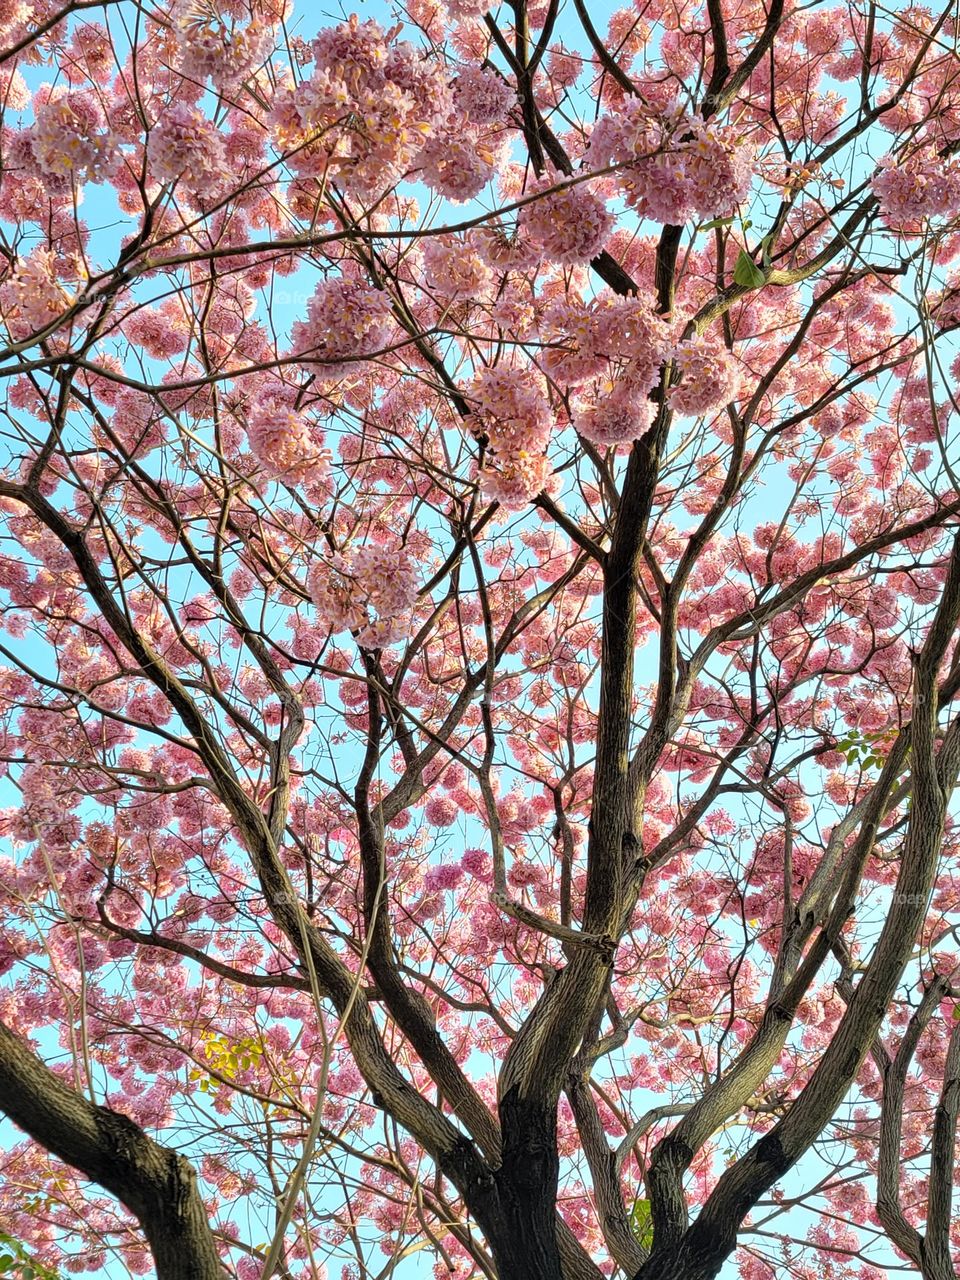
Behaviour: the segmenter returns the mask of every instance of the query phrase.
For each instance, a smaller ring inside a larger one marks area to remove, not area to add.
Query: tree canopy
[[[614,11],[576,0],[385,0],[358,17],[282,0],[0,0],[0,1112],[0,1272],[22,1280],[154,1274],[161,1280],[601,1280],[881,1280],[892,1273],[956,1280],[960,1238],[952,1213],[960,1087],[960,847],[955,798],[960,761],[960,271],[960,12],[864,0],[635,0]]]

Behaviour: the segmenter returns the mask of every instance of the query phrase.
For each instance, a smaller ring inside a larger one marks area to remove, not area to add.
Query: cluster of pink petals
[[[493,280],[493,273],[479,252],[471,236],[448,235],[428,238],[423,251],[423,262],[426,279],[432,291],[444,300],[476,300],[484,294]]]
[[[34,97],[35,122],[30,132],[30,146],[39,169],[50,176],[72,175],[78,180],[101,177],[112,152],[112,142],[103,111],[93,94],[86,90],[43,90]]]
[[[48,250],[37,248],[25,259],[18,260],[11,275],[0,286],[0,312],[12,339],[19,341],[47,328],[74,302],[74,295],[59,282],[57,256]]]
[[[487,125],[503,121],[516,99],[515,92],[505,79],[494,71],[475,66],[466,66],[460,70],[452,86],[455,107],[477,125]]]
[[[418,592],[417,570],[412,557],[402,548],[369,543],[336,554],[315,564],[309,575],[309,590],[321,622],[333,632],[349,630],[357,633],[357,641],[366,647],[377,648],[400,643],[409,636]]]
[[[614,222],[603,200],[584,183],[553,190],[558,179],[544,176],[536,183],[532,193],[541,192],[547,193],[522,207],[519,218],[519,226],[523,237],[545,257],[553,261],[570,265],[588,262],[600,252]]]
[[[473,20],[480,18],[491,8],[491,0],[446,0],[446,7],[450,17],[457,21],[468,23]]]
[[[229,88],[249,77],[267,58],[273,45],[273,29],[257,14],[247,14],[245,21],[231,21],[225,6],[201,5],[195,0],[178,0],[171,12],[171,23],[177,35],[178,47],[177,68],[187,78],[203,83],[209,78],[215,85]]]
[[[542,359],[554,380],[578,393],[573,397],[573,425],[582,436],[603,448],[638,439],[652,423],[651,392],[658,383],[663,364],[671,352],[671,329],[643,298],[609,299],[605,297],[584,308],[583,304],[558,302],[546,312],[539,331],[545,347]]]
[[[388,344],[391,329],[392,313],[388,294],[359,281],[342,277],[322,281],[309,300],[306,319],[295,323],[292,329],[293,349],[302,357],[320,362],[344,362],[373,354]]]
[[[640,298],[618,299],[605,297],[586,307],[577,302],[560,301],[546,310],[539,334],[546,345],[541,359],[555,381],[576,387],[602,374],[609,378],[626,379],[640,392],[647,393],[657,384],[661,367],[671,351],[670,329],[648,302]]]
[[[627,202],[643,216],[664,224],[679,225],[690,220],[730,216],[749,195],[754,169],[754,150],[729,127],[710,124],[675,107],[661,113],[638,99],[629,99],[617,111],[600,118],[591,136],[588,159],[595,168],[618,165],[616,177]]]
[[[943,290],[929,296],[928,301],[929,310],[935,321],[937,328],[944,331],[956,328],[960,323],[960,275],[953,273],[947,280]]]
[[[159,360],[166,360],[184,351],[188,345],[189,331],[182,305],[175,299],[167,299],[157,307],[139,307],[124,318],[122,326],[124,336],[133,344],[142,347],[149,357]]]
[[[424,887],[430,891],[451,891],[457,888],[465,873],[461,866],[452,864],[440,864],[430,868],[424,875]],[[455,816],[459,811],[455,803],[442,796],[439,801],[452,806]],[[425,809],[425,816],[430,820],[429,814],[430,808],[438,801],[430,801]],[[440,825],[452,825],[449,823],[444,823]]]
[[[507,141],[505,134],[501,143],[481,135],[476,129],[460,126],[457,116],[451,116],[445,128],[427,141],[419,156],[420,176],[424,183],[455,203],[464,203],[476,197],[490,181],[496,172]]]
[[[580,401],[572,417],[578,433],[602,448],[630,442],[642,436],[651,424],[653,407],[648,395],[629,384],[619,385],[604,382]]]
[[[881,160],[879,172],[871,184],[887,220],[892,224],[909,228],[930,219],[955,216],[960,210],[960,170],[955,163],[943,160],[933,148],[916,152],[906,159],[887,155]]]
[[[291,484],[320,481],[328,473],[330,454],[320,446],[310,422],[304,413],[274,396],[254,401],[248,412],[246,429],[251,450],[266,474]]]
[[[482,469],[480,476],[483,495],[491,502],[496,502],[509,511],[521,510],[530,503],[535,496],[549,486],[553,467],[545,454],[533,454],[522,450],[517,452],[497,455],[493,462]]]
[[[520,509],[543,489],[552,471],[546,452],[553,422],[552,414],[543,389],[542,379],[531,369],[499,365],[480,372],[471,386],[470,394],[477,407],[477,429],[485,434],[488,444],[488,455],[480,473],[484,495],[511,510]]]
[[[483,259],[493,270],[503,272],[524,270],[534,265],[536,256],[529,244],[519,236],[510,236],[501,227],[493,225],[485,225],[475,229],[472,235],[472,241]]]
[[[175,184],[195,196],[214,197],[228,176],[224,138],[216,124],[199,109],[184,102],[175,101],[166,108],[150,132],[147,151],[152,177],[163,183]]]
[[[7,37],[9,33],[17,30],[27,23],[33,13],[34,5],[27,0],[5,0],[0,7],[0,36]]]
[[[676,412],[694,418],[711,413],[729,403],[737,395],[738,377],[736,361],[719,339],[703,336],[680,342],[674,353],[675,367],[682,380],[670,389],[668,397],[671,406]]]
[[[451,94],[441,67],[434,61],[423,59],[411,45],[392,43],[392,36],[372,20],[362,22],[353,14],[347,22],[323,30],[312,43],[315,72],[294,87],[288,86],[276,95],[271,116],[280,146],[296,148],[290,162],[301,172],[324,179],[333,174],[344,189],[369,197],[385,192],[410,168],[426,142],[445,120],[451,108]]]

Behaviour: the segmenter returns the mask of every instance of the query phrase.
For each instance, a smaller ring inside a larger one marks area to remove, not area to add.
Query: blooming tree
[[[960,1247],[951,1212],[960,1088],[960,838],[952,800],[960,771],[960,355],[960,21],[955,4],[883,8],[870,0],[639,0],[603,15],[582,0],[410,0],[338,21],[281,0],[4,0],[0,5],[0,376],[3,388],[0,463],[0,946],[1,1272],[249,1280],[428,1275],[496,1280],[880,1279],[893,1268],[954,1280]]]

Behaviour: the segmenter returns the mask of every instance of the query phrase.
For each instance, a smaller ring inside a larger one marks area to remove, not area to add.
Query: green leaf
[[[0,1274],[6,1273],[13,1264],[15,1260],[12,1256],[5,1255],[0,1257]]]
[[[736,284],[753,289],[760,288],[765,282],[764,272],[755,264],[745,250],[741,250],[734,271],[734,280]]]
[[[707,231],[724,227],[729,226],[733,223],[733,216],[727,216],[729,217],[715,218],[701,225],[699,229],[702,231]]]
[[[630,1215],[630,1226],[635,1237],[643,1248],[648,1250],[652,1248],[653,1236],[652,1211],[650,1201],[644,1198],[637,1198],[634,1202]]]

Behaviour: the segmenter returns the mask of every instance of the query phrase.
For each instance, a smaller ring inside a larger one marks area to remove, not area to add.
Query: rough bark
[[[223,1280],[226,1274],[220,1262],[191,1164],[184,1157],[150,1139],[138,1125],[122,1114],[91,1103],[55,1075],[18,1036],[0,1024],[0,1105],[9,1118],[42,1146],[117,1197],[140,1222],[154,1256],[158,1280]]]

